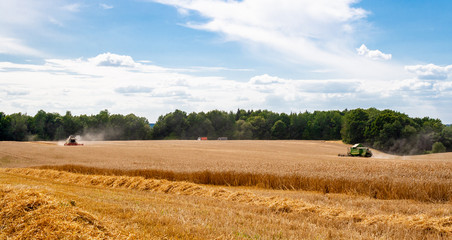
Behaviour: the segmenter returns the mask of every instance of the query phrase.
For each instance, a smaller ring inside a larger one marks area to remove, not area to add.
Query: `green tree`
[[[309,113],[306,112],[305,113],[301,113],[297,114],[294,113],[290,114],[289,134],[289,138],[292,139],[303,139],[303,134],[307,127],[307,120],[305,116],[305,115]]]
[[[246,121],[249,116],[251,113],[252,112],[248,112],[242,109],[238,109],[235,115],[235,119],[236,121],[239,120],[244,120]]]
[[[281,120],[277,120],[271,129],[271,134],[274,139],[286,139],[288,135],[289,135],[287,129],[288,131],[287,125]]]
[[[12,140],[10,125],[10,117],[4,113],[2,112],[0,112],[0,140]]]
[[[197,113],[193,112],[188,115],[187,119],[188,127],[186,137],[189,139],[196,139],[200,137],[206,136],[210,138],[214,138],[216,134],[211,122],[207,117],[207,115],[203,112]]]
[[[149,123],[147,119],[142,117],[139,117],[133,114],[129,114],[124,117],[125,123],[123,129],[123,139],[128,140],[144,140],[149,138],[151,133],[151,129],[149,125]]]
[[[365,136],[369,142],[373,142],[375,147],[383,149],[387,149],[391,147],[395,140],[401,138],[405,126],[410,125],[410,122],[408,116],[391,110],[384,110],[377,115],[375,119],[371,122],[369,127],[366,129]]]
[[[81,123],[79,118],[77,117],[72,116],[71,112],[70,111],[66,111],[66,113],[62,118],[62,126],[64,130],[64,135],[62,136],[66,137],[69,135],[73,135],[80,134],[83,130],[83,126]]]
[[[47,117],[47,113],[45,111],[41,110],[37,112],[37,113],[33,118],[33,120],[31,124],[30,125],[30,130],[32,133],[33,134],[37,134],[38,138],[44,140],[49,140],[50,138],[47,133],[45,128],[46,126]]]
[[[435,142],[432,146],[432,153],[441,153],[446,151],[446,147],[442,144],[444,143],[439,142]]]
[[[221,137],[232,137],[233,134],[235,129],[234,130],[235,124],[235,116],[232,114],[228,114],[227,112],[216,110],[215,110],[208,112],[206,115],[207,117],[210,121],[215,132],[214,138]]]
[[[27,137],[29,133],[28,130],[28,116],[24,114],[19,113],[15,113],[10,115],[10,128],[11,140],[20,141],[28,140],[27,139]]]
[[[236,121],[236,130],[234,134],[234,139],[244,140],[247,139],[252,139],[253,137],[253,131],[252,133],[253,128],[251,124],[241,119]]]
[[[451,151],[452,149],[452,125],[444,128],[441,133],[441,142],[443,142],[448,151]]]
[[[253,133],[253,137],[256,139],[268,139],[268,131],[266,126],[266,122],[263,116],[254,116],[249,118],[248,117],[248,121],[251,125],[253,129],[252,131]]]
[[[164,116],[160,116],[153,129],[152,130],[152,135],[154,139],[181,139],[185,134],[186,129],[188,125],[187,121],[187,117],[186,113],[180,110],[176,110],[172,113],[169,113]]]
[[[107,126],[109,122],[110,114],[106,108],[105,110],[98,112],[100,113],[94,116],[94,121],[91,123],[94,123],[94,126],[91,126],[98,129],[106,129]]]
[[[60,137],[61,136],[57,136],[57,129],[61,126],[63,121],[61,116],[57,113],[47,113],[44,130],[46,136],[47,136],[46,140],[61,140],[56,137]]]
[[[344,142],[349,144],[353,143],[364,142],[365,140],[364,133],[366,129],[368,120],[369,120],[369,115],[363,109],[357,108],[359,109],[351,110],[345,114],[344,125],[342,131],[342,138]]]

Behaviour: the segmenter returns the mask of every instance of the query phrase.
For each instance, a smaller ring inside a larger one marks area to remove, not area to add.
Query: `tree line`
[[[152,139],[195,139],[200,136],[205,136],[212,140],[221,137],[232,139],[286,140],[290,139],[305,140],[341,140],[346,143],[353,144],[358,142],[386,152],[397,154],[420,154],[434,152],[452,151],[452,126],[446,126],[440,120],[427,117],[421,118],[411,118],[405,114],[391,110],[379,110],[375,108],[363,109],[336,111],[320,111],[297,113],[277,113],[266,110],[247,110],[239,109],[235,112],[229,112],[214,110],[206,113],[202,112],[188,114],[180,110],[175,111],[159,117],[152,131]]]
[[[343,113],[339,111],[320,111],[288,114],[284,113],[277,113],[266,110],[247,110],[239,109],[236,113],[216,110],[210,111],[206,113],[202,112],[188,114],[179,110],[160,116],[153,129],[153,139],[195,139],[200,136],[205,136],[211,139],[216,139],[219,137],[226,137],[239,140],[248,139],[273,140],[282,139],[312,139],[316,140],[327,139],[341,139],[341,126],[343,122]]]
[[[16,113],[9,115],[0,112],[0,140],[24,141],[31,140],[45,140],[49,141],[66,139],[70,135],[85,135],[96,140],[138,140],[151,139],[151,130],[148,120],[142,117],[138,117],[133,114],[124,115],[116,114],[110,114],[107,110],[101,111],[95,115],[87,115],[73,116],[69,110],[63,116],[57,113],[50,113],[40,110],[34,117],[20,113]]]
[[[0,140],[13,140],[17,141],[32,140],[61,140],[70,135],[99,134],[106,140],[185,139],[196,139],[201,136],[210,139],[216,139],[220,137],[226,137],[232,140],[241,139],[278,140],[294,139],[315,140],[341,140],[347,143],[355,143],[359,142],[386,152],[398,154],[419,154],[431,152],[452,151],[452,127],[444,125],[440,120],[426,117],[422,118],[411,118],[405,114],[391,110],[379,110],[374,108],[360,109],[337,111],[339,110],[292,113],[277,113],[266,110],[247,110],[239,109],[235,112],[228,112],[217,110],[207,112],[189,113],[179,110],[160,116],[152,129],[147,119],[130,114],[126,115],[110,114],[106,109],[95,115],[87,115],[73,116],[69,111],[63,116],[57,113],[47,113],[42,110],[32,117],[25,114],[17,113],[9,115],[0,112]]]

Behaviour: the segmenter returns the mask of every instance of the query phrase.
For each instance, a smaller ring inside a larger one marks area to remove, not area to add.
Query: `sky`
[[[295,112],[365,108],[391,109],[416,117],[440,118],[444,123],[452,123],[452,27],[452,1],[390,0],[195,0],[97,0],[0,0],[0,111],[9,114],[20,112],[33,116],[39,110],[63,114],[70,110],[73,115],[96,114],[105,108],[111,113],[127,114],[133,113],[154,123],[159,116],[179,109],[190,113],[217,109],[226,111],[267,109],[276,112]]]

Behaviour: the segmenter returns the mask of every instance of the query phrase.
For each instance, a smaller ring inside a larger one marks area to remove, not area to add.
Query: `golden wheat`
[[[35,189],[25,189],[15,188],[10,186],[0,185],[0,239],[126,239],[129,237],[122,235],[119,231],[110,228],[106,226],[99,221],[91,214],[76,207],[74,202],[59,202],[55,199]]]
[[[140,177],[110,176],[92,175],[84,175],[52,170],[22,169],[0,169],[3,172],[43,178],[62,183],[69,183],[73,184],[99,186],[111,188],[120,188],[159,192],[170,194],[205,196],[214,198],[266,207],[276,212],[302,212],[315,213],[329,219],[352,221],[368,226],[378,223],[383,223],[389,225],[404,225],[409,228],[432,231],[440,233],[452,234],[452,217],[436,217],[419,214],[407,217],[408,216],[393,214],[389,215],[368,215],[358,212],[345,210],[340,207],[330,208],[332,207],[324,208],[310,204],[300,200],[296,200],[274,197],[262,197],[247,191],[229,191],[224,189],[212,188],[196,184],[185,182],[173,182],[165,180],[147,179]]]
[[[200,184],[204,184],[228,186],[254,186],[269,189],[296,190],[315,191],[327,193],[342,193],[363,195],[378,199],[410,199],[431,202],[445,202],[452,201],[452,184],[448,181],[437,182],[427,181],[420,182],[416,181],[397,181],[387,178],[382,178],[365,180],[351,176],[348,178],[341,178],[313,176],[284,175],[234,172],[230,171],[222,172],[200,171],[202,172],[178,172],[163,170],[151,169],[141,170],[127,170],[89,167],[77,165],[63,165],[59,166],[40,166],[39,169],[51,169],[77,173],[103,175],[128,176],[140,176],[145,178],[162,179],[173,181],[186,181]]]
[[[188,141],[130,141],[128,142],[87,142],[85,146],[73,148],[47,144],[0,142],[0,167],[24,167],[48,165],[57,166],[69,164],[77,164],[85,167],[71,166],[53,167],[57,169],[85,173],[135,176],[227,186],[256,186],[269,189],[289,189],[315,191],[327,193],[342,193],[363,195],[379,199],[411,199],[429,202],[446,202],[452,199],[452,153],[405,157],[389,156],[375,150],[375,157],[369,159],[357,158],[341,158],[336,155],[346,150],[346,145],[335,142],[313,141],[210,141],[206,142]]]
[[[95,213],[102,222],[116,222],[107,226],[111,234],[119,224],[122,231],[138,234],[140,239],[162,238],[179,239],[241,239],[245,238],[270,239],[290,238],[323,239],[450,239],[452,223],[452,153],[404,157],[397,157],[374,152],[377,157],[368,159],[358,158],[340,158],[336,155],[345,151],[346,145],[334,142],[308,141],[213,141],[206,142],[186,141],[133,141],[129,142],[102,142],[86,143],[84,147],[72,148],[59,146],[51,142],[44,144],[8,142],[0,142],[0,167],[39,167],[62,170],[58,171],[31,169],[0,169],[0,183],[27,184],[32,187],[42,185],[55,191],[83,203],[83,208]],[[229,186],[253,186],[246,190]],[[286,189],[315,191],[319,193],[300,191],[286,191]],[[58,202],[68,203],[67,199]]]

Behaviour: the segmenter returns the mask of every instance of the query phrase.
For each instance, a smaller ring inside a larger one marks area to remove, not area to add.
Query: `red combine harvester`
[[[67,139],[64,145],[65,146],[83,146],[84,144],[77,143],[76,138],[74,136],[70,135]]]

